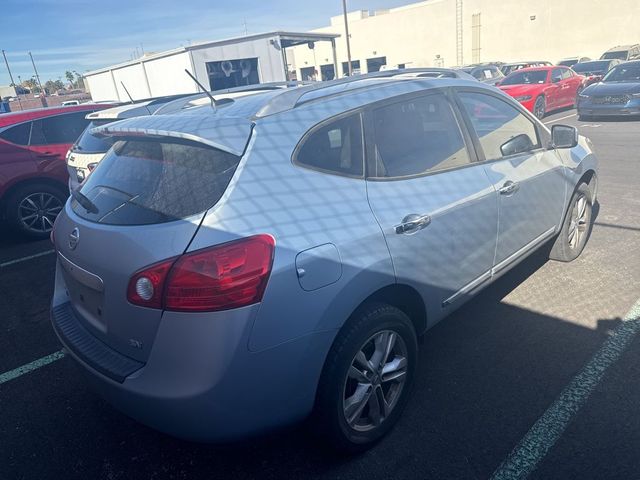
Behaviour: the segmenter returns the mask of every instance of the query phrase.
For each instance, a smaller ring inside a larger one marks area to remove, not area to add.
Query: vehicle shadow
[[[421,348],[415,390],[401,421],[391,434],[369,451],[356,457],[345,457],[332,452],[310,435],[305,425],[243,442],[226,445],[203,445],[174,439],[143,426],[116,411],[87,388],[73,362],[65,360],[64,371],[57,373],[54,382],[74,382],[72,397],[64,392],[43,397],[23,383],[16,382],[11,397],[29,402],[32,418],[24,419],[24,406],[3,404],[4,418],[22,418],[22,428],[13,428],[3,442],[0,463],[8,477],[71,478],[348,478],[488,478],[494,470],[620,322],[618,318],[600,320],[595,330],[508,303],[504,298],[545,263],[547,257],[542,249],[428,332]],[[269,379],[265,378],[255,384],[256,395],[269,386]],[[548,300],[541,296],[537,303],[543,308]]]

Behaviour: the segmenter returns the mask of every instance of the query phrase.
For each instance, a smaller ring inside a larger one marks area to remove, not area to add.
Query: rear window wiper
[[[71,196],[89,213],[97,214],[99,211],[98,207],[88,198],[77,190],[71,189]]]

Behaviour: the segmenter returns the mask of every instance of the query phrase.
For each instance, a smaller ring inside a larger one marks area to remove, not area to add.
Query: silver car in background
[[[589,141],[567,126],[546,127],[514,101],[492,87],[459,78],[418,78],[388,71],[325,83],[267,92],[162,115],[141,117],[106,125],[99,131],[115,145],[65,206],[54,227],[57,268],[51,320],[60,340],[85,370],[92,385],[114,405],[137,420],[174,436],[203,441],[228,441],[290,424],[311,415],[316,429],[336,448],[354,452],[369,447],[392,428],[406,405],[417,368],[418,337],[536,249],[549,245],[551,258],[568,262],[578,257],[588,240],[596,195],[597,163]]]

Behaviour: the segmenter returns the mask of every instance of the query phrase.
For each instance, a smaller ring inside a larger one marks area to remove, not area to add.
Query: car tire
[[[581,121],[591,121],[592,119],[592,117],[587,115],[582,114],[578,114],[578,120]]]
[[[415,330],[408,316],[397,308],[387,304],[376,303],[369,305],[355,313],[339,333],[326,359],[318,388],[314,413],[312,418],[316,432],[333,448],[342,453],[358,453],[369,448],[390,431],[397,422],[410,396],[417,362],[417,339]],[[384,353],[390,344],[392,348],[385,362]],[[390,354],[394,355],[393,360],[389,362]]]
[[[575,260],[582,252],[590,235],[592,226],[592,211],[593,207],[590,189],[586,183],[581,183],[574,193],[568,207],[561,229],[552,246],[549,257],[554,260],[565,262],[569,262]]]
[[[543,119],[546,113],[546,101],[544,96],[538,96],[534,104],[533,112],[536,117],[541,120]]]
[[[9,195],[5,204],[5,216],[10,226],[24,237],[35,239],[43,239],[49,236],[58,213],[63,209],[68,195],[63,189],[51,185],[34,183],[20,187]]]

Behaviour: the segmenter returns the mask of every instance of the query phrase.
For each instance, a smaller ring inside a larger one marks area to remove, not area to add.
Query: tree
[[[74,83],[74,74],[70,71],[67,70],[65,73],[65,76],[68,82],[73,86],[75,86]]]
[[[83,77],[81,74],[74,70],[73,74],[74,73],[76,77],[76,81],[75,84],[76,88],[85,89],[85,86]]]
[[[40,89],[35,78],[36,77],[30,77],[32,78],[23,81],[22,84],[25,88],[29,89],[32,93],[39,93]]]

